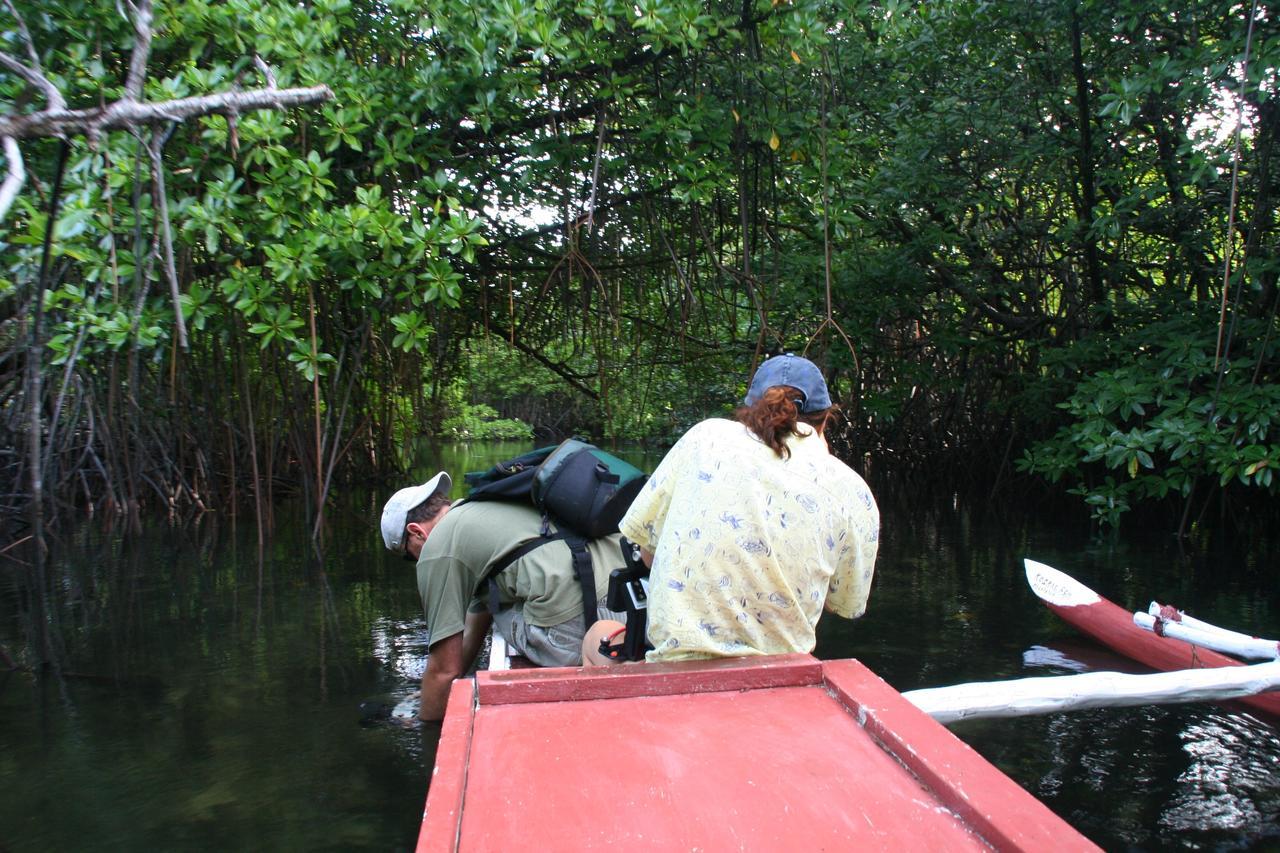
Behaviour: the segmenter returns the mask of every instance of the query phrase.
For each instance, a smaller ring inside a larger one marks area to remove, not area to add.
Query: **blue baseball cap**
[[[789,386],[797,389],[803,397],[800,406],[801,413],[814,413],[831,407],[832,403],[823,375],[817,366],[805,358],[790,353],[769,358],[759,366],[753,378],[744,401],[747,406],[753,405],[769,388],[777,386]]]

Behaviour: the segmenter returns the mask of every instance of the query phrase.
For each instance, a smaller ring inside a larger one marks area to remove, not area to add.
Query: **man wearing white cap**
[[[417,580],[430,634],[427,667],[423,675],[419,716],[426,721],[442,719],[451,683],[471,668],[491,624],[495,623],[512,651],[541,666],[575,666],[581,663],[581,645],[585,627],[581,586],[573,570],[572,552],[564,540],[547,538],[542,514],[530,504],[504,501],[465,501],[454,507],[448,495],[452,484],[449,474],[442,471],[422,484],[398,490],[385,505],[380,524],[385,547],[416,562]],[[597,591],[607,590],[609,572],[620,564],[619,535],[587,541]],[[524,543],[535,544],[496,576],[493,600],[498,611],[491,614],[483,594],[488,571]],[[597,611],[604,618],[618,617],[598,600]]]

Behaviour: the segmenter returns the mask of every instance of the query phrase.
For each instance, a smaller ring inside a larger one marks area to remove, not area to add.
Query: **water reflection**
[[[1152,671],[1137,662],[1119,655],[1107,648],[1103,647],[1084,637],[1058,639],[1043,645],[1034,645],[1022,653],[1023,668],[1030,671],[1029,675],[1046,676],[1095,671],[1119,672],[1135,674],[1146,673]]]
[[[428,633],[422,620],[417,618],[408,621],[380,618],[375,620],[370,629],[373,656],[381,663],[386,672],[404,681],[407,689],[413,689],[412,685],[419,680],[425,667],[428,644]]]
[[[1064,717],[1049,723],[1048,734],[1054,744],[1053,765],[1042,777],[1040,792],[1048,801],[1074,799],[1077,827],[1138,846],[1191,849],[1228,843],[1248,847],[1274,835],[1278,802],[1275,771],[1280,760],[1280,743],[1274,729],[1249,716],[1199,705],[1174,708],[1139,708],[1091,713],[1084,722]]]
[[[282,524],[266,549],[258,549],[255,531],[223,527],[220,534],[158,526],[126,539],[88,523],[60,541],[45,576],[0,571],[0,643],[21,667],[0,678],[0,849],[10,851],[64,849],[409,849],[434,752],[434,735],[358,728],[358,702],[387,690],[403,690],[405,678],[375,655],[374,632],[366,627],[380,620],[414,626],[404,633],[411,645],[417,612],[416,590],[404,583],[363,525],[352,524],[318,562],[300,525]],[[404,668],[413,667],[412,647],[404,648]]]
[[[1023,653],[1023,667],[1029,669],[1035,669],[1046,668],[1056,672],[1063,672],[1082,673],[1091,671],[1091,667],[1062,650],[1045,646],[1037,645],[1032,647]]]
[[[1161,829],[1178,834],[1188,830],[1231,831],[1260,836],[1272,822],[1264,817],[1268,804],[1273,810],[1277,800],[1274,785],[1277,771],[1280,767],[1280,743],[1272,728],[1246,715],[1230,717],[1210,717],[1190,724],[1180,732],[1184,752],[1189,758],[1189,765],[1178,777],[1176,787],[1160,819]]]

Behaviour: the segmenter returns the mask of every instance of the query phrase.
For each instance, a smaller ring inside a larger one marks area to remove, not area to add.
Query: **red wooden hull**
[[[1132,613],[1093,592],[1097,599],[1089,603],[1063,604],[1042,599],[1047,607],[1072,626],[1113,650],[1154,669],[1162,671],[1244,665],[1241,661],[1215,651],[1195,646],[1181,640],[1160,636],[1135,625]],[[1262,712],[1274,721],[1280,720],[1280,693],[1263,693],[1230,701],[1254,711]]]
[[[821,662],[805,654],[721,661],[489,672],[455,683],[450,698],[418,845],[418,851],[537,849],[556,850],[992,850],[1095,850],[1094,845],[856,660]]]

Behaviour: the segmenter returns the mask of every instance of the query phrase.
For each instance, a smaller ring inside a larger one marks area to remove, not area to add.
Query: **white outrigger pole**
[[[968,719],[1012,717],[1110,707],[1228,700],[1280,688],[1280,660],[1247,666],[1206,668],[1138,675],[1104,672],[1028,678],[1008,681],[979,682],[904,692],[903,696],[942,724]]]
[[[1160,635],[1173,638],[1198,646],[1247,659],[1274,660],[1280,657],[1280,644],[1273,640],[1260,638],[1221,628],[1194,618],[1170,606],[1163,606],[1154,601],[1150,604],[1148,612],[1136,611],[1133,616],[1135,625]]]

